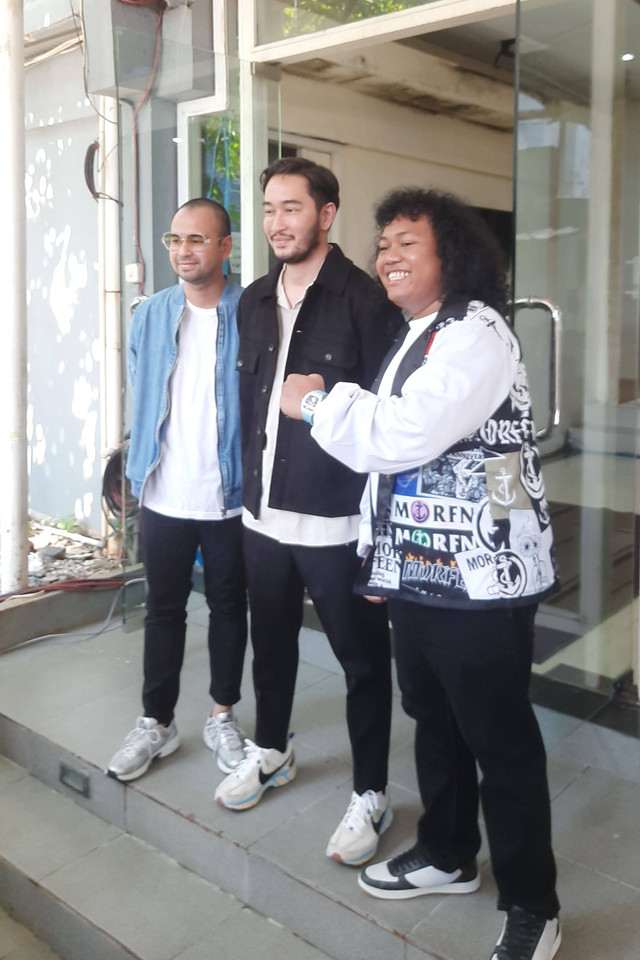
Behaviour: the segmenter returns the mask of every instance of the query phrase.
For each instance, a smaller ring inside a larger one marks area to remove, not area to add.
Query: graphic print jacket
[[[446,301],[434,321],[406,348],[402,344],[393,352],[403,353],[388,395],[376,396],[348,384],[338,384],[317,409],[312,435],[323,448],[355,469],[373,471],[364,497],[374,499],[371,524],[361,539],[361,553],[368,552],[356,590],[365,594],[395,597],[430,605],[464,609],[517,606],[537,602],[556,589],[556,569],[549,513],[541,474],[527,379],[518,341],[502,317],[481,302],[457,299]],[[382,380],[391,353],[384,362],[378,382]]]

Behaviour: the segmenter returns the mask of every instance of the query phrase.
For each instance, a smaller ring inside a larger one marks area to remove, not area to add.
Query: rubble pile
[[[28,561],[30,587],[70,580],[118,577],[123,571],[120,558],[109,556],[103,543],[47,527],[33,529],[30,539],[30,551]]]

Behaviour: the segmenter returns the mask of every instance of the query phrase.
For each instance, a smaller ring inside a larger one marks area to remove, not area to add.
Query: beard
[[[288,264],[296,264],[304,261],[318,248],[321,238],[320,226],[316,225],[304,234],[293,249],[288,252],[278,251],[272,247],[274,253],[276,257],[280,262]]]

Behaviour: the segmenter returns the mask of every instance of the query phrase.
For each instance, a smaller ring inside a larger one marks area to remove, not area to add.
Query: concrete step
[[[0,752],[45,784],[120,832],[110,844],[143,841],[207,882],[231,894],[263,916],[269,917],[335,960],[466,960],[470,950],[490,957],[499,924],[486,846],[481,852],[482,888],[473,898],[465,898],[465,933],[461,931],[459,898],[437,896],[398,903],[372,899],[356,884],[356,872],[325,857],[326,843],[347,808],[352,789],[349,740],[346,732],[344,679],[332,656],[325,636],[304,627],[293,717],[298,776],[292,784],[269,792],[256,808],[238,814],[221,808],[214,801],[215,787],[222,777],[202,741],[202,730],[210,705],[208,690],[207,609],[202,597],[192,596],[189,609],[187,648],[176,715],[182,745],[174,755],[155,762],[147,774],[126,786],[105,776],[104,769],[139,711],[143,633],[141,615],[98,636],[63,637],[3,653],[0,664]],[[413,843],[420,807],[413,754],[413,723],[403,712],[395,692],[389,781],[395,821],[380,841],[379,857],[392,856]],[[255,701],[248,663],[237,713],[250,737],[253,733]],[[456,931],[457,945],[451,946],[452,929]]]
[[[10,917],[5,911],[0,910],[0,960],[62,960],[59,955],[55,953],[42,941],[35,937],[33,933]]]
[[[282,960],[329,960],[325,954],[244,905],[241,901],[179,865],[176,861],[92,813],[38,781],[23,768],[0,757],[0,899],[11,917],[0,916],[0,957],[21,960],[77,960],[208,960],[213,956],[250,960],[258,957]],[[37,942],[28,930],[46,942]]]

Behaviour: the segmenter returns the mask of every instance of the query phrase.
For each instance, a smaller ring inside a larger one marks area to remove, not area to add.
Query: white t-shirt
[[[268,504],[274,462],[280,410],[280,397],[293,329],[306,292],[291,308],[286,296],[283,281],[286,265],[279,275],[276,293],[280,343],[275,374],[268,408],[266,426],[266,446],[263,452],[262,465],[262,495],[260,507],[260,517],[256,520],[248,510],[243,509],[243,525],[285,544],[311,546],[332,546],[357,540],[360,515],[345,517],[324,517],[271,508]]]
[[[142,502],[145,507],[167,516],[203,520],[217,520],[240,514],[240,508],[225,512],[218,452],[218,440],[215,389],[215,372],[218,317],[216,308],[200,308],[186,301],[178,336],[178,357],[169,381],[169,411],[162,429],[160,459],[145,483]]]

